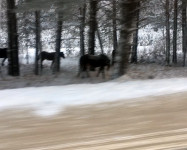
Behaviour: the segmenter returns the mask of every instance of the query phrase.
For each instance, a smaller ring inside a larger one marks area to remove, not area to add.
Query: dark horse
[[[2,60],[2,64],[0,65],[4,66],[4,63],[7,58],[7,48],[0,48],[0,58],[5,58]]]
[[[41,59],[41,65],[43,68],[43,62],[45,59],[48,60],[52,61],[51,66],[52,67],[54,63],[55,59],[55,56],[56,52],[49,52],[51,53],[44,51],[42,51],[39,56],[39,59]],[[59,57],[65,58],[65,56],[63,52],[60,52],[59,55]]]
[[[79,62],[79,68],[80,66],[78,75],[79,77],[82,72],[86,72],[87,73],[87,77],[89,77],[89,72],[87,72],[91,69],[96,69],[94,68],[99,67],[99,70],[97,74],[98,77],[101,71],[104,79],[105,75],[104,69],[106,65],[107,66],[107,70],[109,70],[110,66],[110,59],[105,54],[101,54],[96,56],[97,55],[91,55],[88,54],[81,56]]]

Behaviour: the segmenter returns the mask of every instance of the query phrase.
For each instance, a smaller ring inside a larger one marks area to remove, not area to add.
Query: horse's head
[[[58,53],[61,55],[59,56],[65,59],[65,56],[63,52]]]

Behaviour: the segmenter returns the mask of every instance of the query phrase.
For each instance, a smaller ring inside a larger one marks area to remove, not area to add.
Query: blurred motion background
[[[187,110],[187,74],[186,61],[187,35],[186,12],[187,4],[186,0],[114,0],[107,1],[101,0],[7,0],[0,0],[0,109],[0,150],[163,150],[187,150],[187,119],[185,115]]]

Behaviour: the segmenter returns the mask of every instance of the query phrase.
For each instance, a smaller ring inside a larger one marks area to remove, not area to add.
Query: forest
[[[187,69],[186,65],[187,41],[187,0],[0,0],[0,150],[187,150]]]
[[[187,4],[186,0],[53,0],[1,0],[0,10],[0,44],[1,50],[6,47],[8,61],[6,64],[6,69],[2,66],[1,73],[7,69],[8,76],[20,76],[22,70],[20,68],[21,64],[21,59],[24,59],[25,65],[32,64],[33,75],[42,75],[42,62],[39,57],[43,51],[50,52],[55,52],[51,72],[57,75],[63,67],[63,60],[60,59],[60,52],[64,52],[64,58],[71,58],[75,57],[77,62],[80,57],[86,54],[93,55],[105,54],[111,59],[111,70],[110,77],[113,79],[121,76],[127,73],[129,64],[156,63],[162,66],[177,67],[185,67],[186,59],[187,30],[186,19],[187,14],[186,12]]]

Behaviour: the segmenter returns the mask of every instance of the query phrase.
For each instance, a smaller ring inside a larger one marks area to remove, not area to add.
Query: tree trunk
[[[9,61],[8,68],[8,74],[14,76],[19,76],[20,72],[19,69],[19,65],[18,48],[18,42],[17,25],[17,20],[15,10],[14,12],[15,6],[15,1],[13,0],[7,0],[7,18],[8,34],[8,63]]]
[[[84,34],[85,30],[85,23],[86,9],[86,3],[85,1],[83,8],[80,8],[80,17],[81,15],[80,20],[80,54],[81,56],[85,55],[85,41],[84,43],[85,38]]]
[[[186,57],[186,53],[187,47],[186,49],[187,43],[186,44],[187,40],[187,29],[186,18],[187,20],[186,15],[186,10],[187,4],[186,0],[182,0],[182,37],[183,35],[182,42],[183,47],[182,45],[183,51],[183,66],[185,66]]]
[[[90,12],[89,17],[90,15],[89,24],[89,40],[88,45],[89,45],[88,49],[89,53],[90,54],[94,55],[95,53],[95,38],[96,24],[97,26],[96,21],[97,5],[97,1],[95,0],[90,0]]]
[[[117,30],[116,15],[116,0],[113,0],[113,9],[112,7],[113,11],[113,15],[112,19],[113,25],[113,44],[112,59],[112,65],[114,65],[115,56],[117,48]]]
[[[173,64],[177,64],[177,22],[178,8],[178,0],[174,0],[174,22],[173,37]]]
[[[60,54],[59,56],[61,47],[61,41],[62,27],[62,15],[63,14],[59,13],[58,14],[57,20],[58,18],[57,22],[57,26],[56,37],[56,51],[55,55],[54,72],[59,72],[60,70]]]
[[[98,27],[98,23],[97,26],[97,34],[100,46],[102,55],[104,53],[102,40],[101,37],[100,32]]]
[[[131,56],[131,63],[137,63],[137,52],[138,42],[138,38],[139,24],[139,19],[140,7],[140,3],[139,1],[137,5],[136,18],[136,28],[135,26],[136,29],[134,34],[133,35],[133,44]]]
[[[36,18],[35,23],[35,31],[36,39],[36,43],[35,47],[36,45],[35,58],[35,69],[34,71],[35,75],[39,75],[39,60],[38,62],[39,58],[39,54],[41,53],[41,34],[40,19],[40,11],[35,11],[35,20]],[[41,59],[40,60],[40,69],[42,68]]]
[[[170,63],[170,25],[169,20],[170,16],[169,11],[169,0],[166,0],[166,65],[169,65]]]
[[[120,7],[121,12],[120,17],[120,26],[121,24],[120,37],[119,44],[118,48],[116,52],[117,52],[116,63],[114,66],[114,76],[115,78],[125,74],[126,73],[129,61],[129,57],[131,46],[130,41],[131,43],[132,36],[132,32],[131,30],[133,26],[135,20],[134,18],[135,16],[136,18],[135,13],[131,13],[136,10],[137,0],[120,0]]]
[[[27,28],[28,26],[28,17],[26,12],[23,13],[24,22],[24,26],[23,31],[25,35],[25,39],[24,37],[25,43],[26,55],[26,59],[25,57],[26,60],[26,63],[29,64],[29,50],[28,52],[29,48],[28,44],[29,42],[29,32]]]

